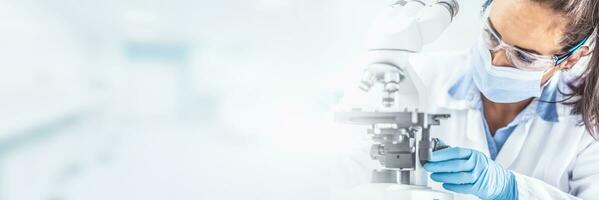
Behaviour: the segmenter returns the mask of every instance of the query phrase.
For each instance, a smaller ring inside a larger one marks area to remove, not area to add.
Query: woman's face
[[[495,0],[491,9],[490,18],[491,25],[506,43],[534,53],[545,55],[554,55],[563,53],[561,42],[565,32],[568,21],[565,17],[538,3],[530,0]],[[557,67],[552,68],[545,73],[542,80],[542,86],[558,70],[572,67],[579,59],[582,55],[586,55],[588,51],[588,47],[584,47]],[[497,66],[502,66],[511,67],[512,65],[507,59],[504,50],[500,50],[492,53],[493,57],[493,64]]]

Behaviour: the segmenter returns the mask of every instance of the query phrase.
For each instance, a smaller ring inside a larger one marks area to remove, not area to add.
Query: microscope
[[[359,87],[367,96],[376,93],[380,96],[380,103],[375,109],[355,108],[335,113],[335,120],[339,122],[360,125],[369,127],[367,131],[373,143],[370,150],[370,157],[379,163],[381,168],[372,170],[371,183],[347,192],[339,199],[413,199],[448,200],[453,199],[453,195],[449,192],[434,190],[428,186],[428,174],[422,167],[431,157],[432,152],[441,149],[449,147],[439,140],[430,136],[431,126],[440,125],[441,120],[451,116],[444,114],[432,114],[433,99],[427,97],[427,88],[414,69],[419,66],[411,66],[408,56],[422,51],[423,46],[437,39],[458,13],[459,5],[455,0],[441,0],[431,3],[420,0],[400,0],[390,6],[376,22],[372,30],[367,43],[368,48],[363,76],[359,82]]]

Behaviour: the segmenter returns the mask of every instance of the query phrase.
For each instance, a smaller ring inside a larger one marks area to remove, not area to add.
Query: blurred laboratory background
[[[343,95],[343,89],[355,83],[352,75],[362,70],[351,65],[364,50],[365,35],[378,11],[392,2],[388,0],[248,0],[242,1],[168,0],[0,0],[0,200],[85,200],[298,199],[328,199],[332,158],[349,148],[361,132],[341,131],[331,119],[330,111]],[[481,2],[463,0],[460,15],[438,42],[427,47],[427,51],[464,49],[470,46],[476,34],[470,22],[476,19]]]

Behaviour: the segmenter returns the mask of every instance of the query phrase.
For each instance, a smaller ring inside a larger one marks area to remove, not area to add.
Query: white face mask
[[[497,103],[513,103],[525,100],[532,97],[540,97],[542,90],[541,82],[544,72],[542,71],[527,71],[521,70],[511,67],[496,66],[492,64],[492,57],[490,51],[485,46],[482,40],[480,37],[476,45],[471,51],[470,65],[473,75],[474,82],[482,94],[488,99]]]

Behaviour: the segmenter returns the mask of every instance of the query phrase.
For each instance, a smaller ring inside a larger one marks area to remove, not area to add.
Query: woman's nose
[[[499,49],[501,50],[494,51],[491,52],[492,58],[492,64],[495,66],[514,67],[513,66],[509,60],[508,61],[506,53],[504,49]]]

